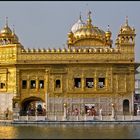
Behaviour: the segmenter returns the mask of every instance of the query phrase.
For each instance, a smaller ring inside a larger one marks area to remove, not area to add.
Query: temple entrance
[[[24,100],[23,101],[21,105],[20,115],[22,116],[26,115],[33,116],[38,115],[45,116],[46,114],[45,102],[41,99],[36,97],[31,97],[29,98],[28,98]]]
[[[93,116],[94,115],[95,116],[96,115],[95,104],[85,104],[85,113],[89,116]]]
[[[129,114],[129,100],[127,99],[126,98],[123,102],[123,114]]]

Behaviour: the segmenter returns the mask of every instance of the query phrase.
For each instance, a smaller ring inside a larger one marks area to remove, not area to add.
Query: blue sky
[[[67,34],[70,30],[72,26],[78,19],[81,11],[82,19],[86,21],[88,9],[92,12],[92,24],[99,27],[105,31],[107,30],[107,26],[110,25],[110,30],[112,31],[113,47],[115,46],[114,43],[120,28],[125,22],[126,15],[128,16],[129,24],[132,28],[133,26],[136,30],[136,43],[135,50],[136,58],[135,56],[137,62],[140,62],[140,54],[139,56],[140,48],[140,1],[0,1],[0,28],[2,29],[4,26],[6,17],[8,17],[8,23],[11,30],[15,25],[15,31],[18,36],[20,41],[25,48],[59,48],[57,47],[63,48],[66,44],[67,38]]]

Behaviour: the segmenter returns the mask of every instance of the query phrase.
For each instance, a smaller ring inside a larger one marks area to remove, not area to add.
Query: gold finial
[[[89,10],[88,14],[88,18],[92,18],[91,17],[90,14],[91,16],[91,11]]]
[[[110,31],[110,26],[108,24],[107,30]]]
[[[15,35],[15,25],[13,25],[13,32]]]
[[[128,16],[126,16],[126,18],[125,25],[128,26]]]
[[[91,11],[89,10],[88,11],[87,17],[88,16],[87,20],[87,24],[90,28],[92,20],[91,19]],[[88,8],[88,3],[86,3],[87,9],[89,9],[89,6]]]
[[[88,19],[91,19],[91,11],[89,9],[88,15]]]
[[[87,25],[91,26],[91,21],[92,23],[91,16],[91,11],[89,10],[88,14]]]
[[[106,35],[107,38],[111,38],[111,34],[110,27],[108,24]]]
[[[81,11],[80,14],[79,18],[81,21]]]
[[[8,17],[6,17],[6,27],[8,27]]]

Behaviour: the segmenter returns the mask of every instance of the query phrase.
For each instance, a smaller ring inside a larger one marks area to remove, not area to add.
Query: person
[[[99,115],[102,116],[102,107],[99,111]]]
[[[26,115],[29,115],[29,110],[27,110]]]
[[[6,112],[6,119],[8,119],[8,112]]]
[[[92,115],[95,116],[96,115],[96,111],[94,107],[92,107]]]
[[[77,107],[75,110],[75,115],[77,116],[79,113],[79,111]]]
[[[37,110],[38,114],[42,115],[41,114],[43,113],[43,109],[41,105],[40,104],[37,106]]]
[[[46,115],[46,109],[43,107],[42,115]]]
[[[87,115],[90,116],[91,114],[91,110],[89,108],[87,111]]]
[[[5,114],[7,120],[8,119],[9,113],[8,107]]]
[[[67,109],[67,114],[70,115],[71,113],[70,108]]]

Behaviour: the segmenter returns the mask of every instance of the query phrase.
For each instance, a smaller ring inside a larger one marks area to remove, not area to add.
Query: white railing
[[[111,115],[105,116],[95,116],[81,115],[73,116],[75,115],[70,115],[68,116],[67,116],[65,121],[134,121],[139,120],[140,122],[140,114],[139,116],[127,115],[116,115],[115,118],[111,118],[113,117]],[[16,120],[23,121],[46,121],[44,120],[51,121],[64,121],[64,116],[62,115],[55,115],[51,114],[53,115],[41,116],[20,116],[17,118],[16,119]]]

